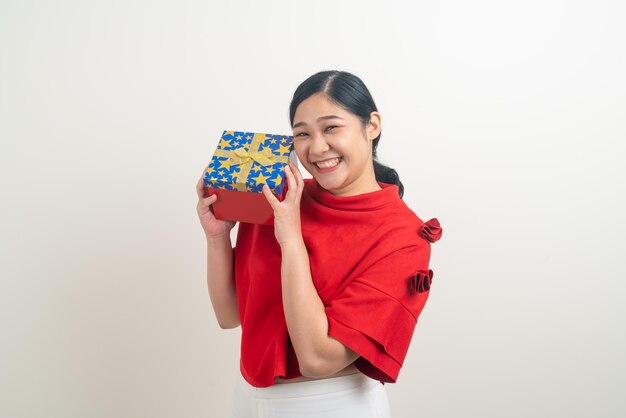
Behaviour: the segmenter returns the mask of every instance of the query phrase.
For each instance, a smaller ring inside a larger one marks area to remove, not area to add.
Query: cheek
[[[307,161],[305,159],[305,151],[302,146],[296,145],[294,142],[294,149],[299,162]]]
[[[301,145],[302,144],[296,145],[294,142],[294,148],[297,158],[299,162],[302,166],[307,167],[309,166],[307,158],[307,150],[305,146]]]

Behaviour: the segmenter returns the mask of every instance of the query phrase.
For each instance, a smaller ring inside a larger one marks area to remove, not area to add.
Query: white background
[[[443,238],[432,246],[433,288],[397,383],[386,385],[394,417],[625,417],[625,320],[625,213],[626,7],[620,1],[445,1],[427,2],[321,1],[301,2],[0,0],[0,418],[223,417],[239,370],[239,329],[222,331],[216,323],[206,288],[206,242],[197,218],[195,186],[224,129],[291,134],[287,110],[296,85],[319,70],[342,69],[360,76],[369,88],[383,117],[380,160],[397,169],[405,186],[405,201],[424,221],[437,216],[444,229]]]

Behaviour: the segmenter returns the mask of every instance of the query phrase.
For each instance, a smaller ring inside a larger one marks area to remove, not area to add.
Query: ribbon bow
[[[234,163],[231,165],[236,165],[238,164],[242,167],[248,165],[252,166],[253,162],[255,161],[261,165],[265,166],[272,165],[276,163],[276,155],[268,148],[266,148],[262,151],[247,151],[243,148],[239,148],[232,151],[237,156],[229,159]]]
[[[270,166],[280,162],[285,164],[289,161],[289,156],[284,156],[276,155],[268,146],[261,151],[259,151],[260,146],[266,141],[266,135],[261,133],[255,133],[247,151],[244,147],[231,150],[217,149],[214,155],[217,157],[227,157],[227,160],[220,160],[221,165],[228,169],[234,165],[239,165],[240,169],[239,175],[235,178],[238,180],[233,183],[233,188],[239,191],[250,191],[246,181],[255,162],[263,166]],[[279,176],[278,180],[282,179]]]

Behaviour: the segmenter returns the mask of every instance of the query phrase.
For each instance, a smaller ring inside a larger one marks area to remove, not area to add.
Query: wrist
[[[306,249],[302,235],[298,235],[279,243],[282,251],[292,249],[302,248]]]
[[[208,243],[218,243],[222,242],[226,240],[230,241],[230,231],[228,231],[223,233],[215,235],[211,235],[205,234],[206,239]]]

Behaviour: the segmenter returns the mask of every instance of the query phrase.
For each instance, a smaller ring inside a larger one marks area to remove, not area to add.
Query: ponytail
[[[390,184],[394,184],[398,186],[400,199],[404,197],[403,196],[404,188],[402,183],[399,178],[399,176],[395,169],[386,166],[374,159],[373,161],[376,180],[377,181]]]

